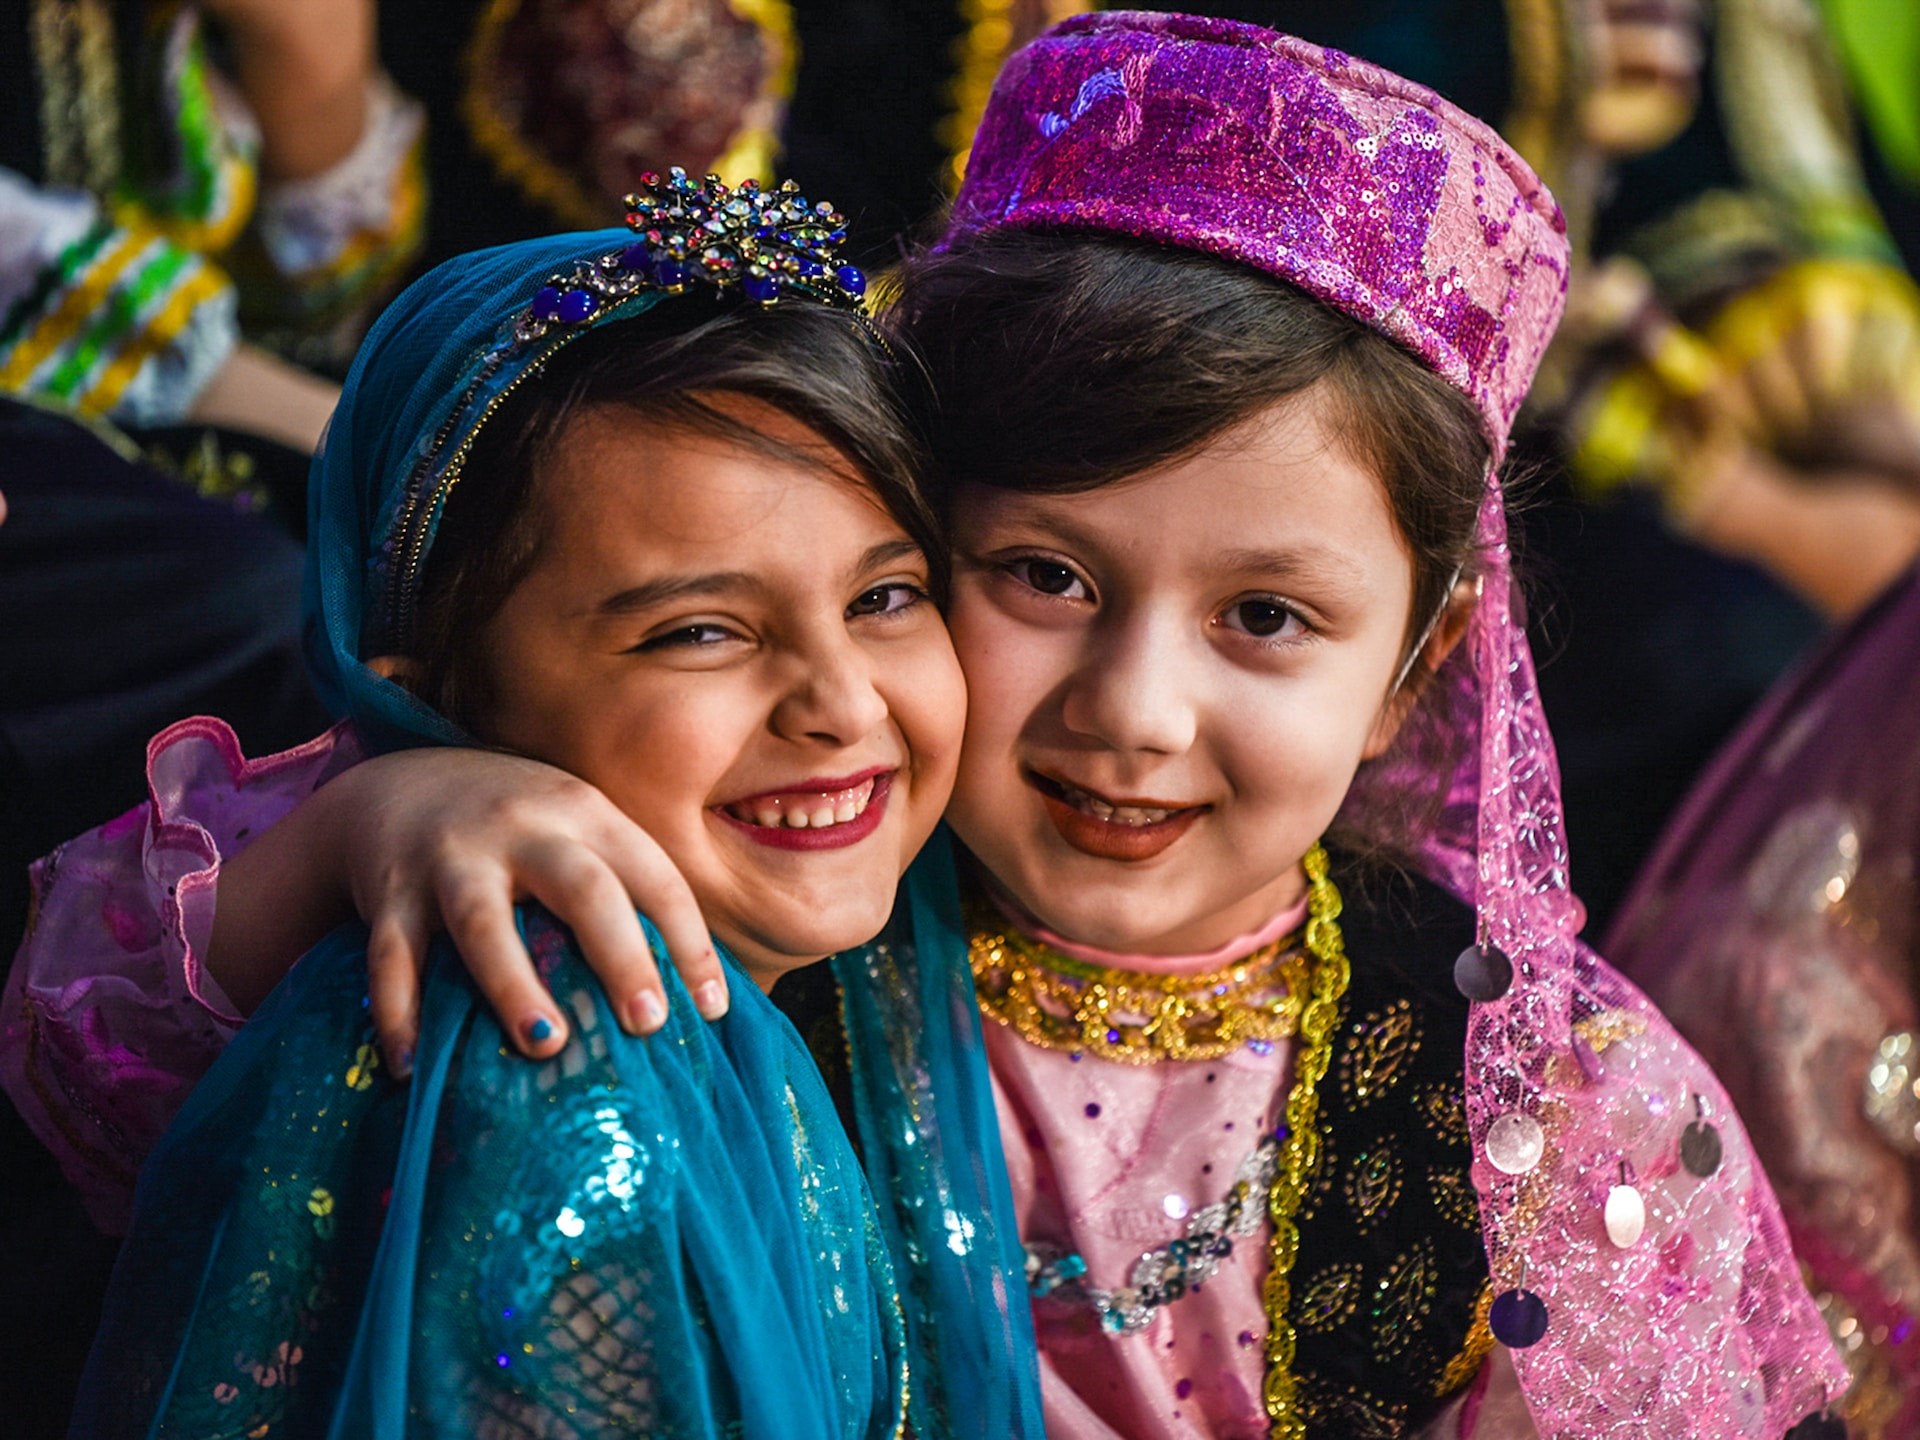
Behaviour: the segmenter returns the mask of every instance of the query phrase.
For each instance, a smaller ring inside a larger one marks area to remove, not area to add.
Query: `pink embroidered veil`
[[[1498,468],[1512,422],[1560,315],[1569,273],[1564,226],[1552,196],[1494,132],[1425,89],[1364,62],[1241,23],[1164,14],[1115,12],[1066,20],[1014,57],[995,86],[943,244],[1001,228],[1133,236],[1237,259],[1295,284],[1407,346],[1478,406],[1495,454],[1480,522],[1482,594],[1467,641],[1441,671],[1433,713],[1468,716],[1445,810],[1419,851],[1421,867],[1476,908],[1482,943],[1455,972],[1473,1004],[1465,1062],[1467,1106],[1487,1254],[1498,1292],[1494,1313],[1543,1436],[1777,1437],[1839,1390],[1846,1374],[1801,1283],[1778,1206],[1720,1084],[1643,995],[1577,939],[1584,913],[1569,888],[1557,769],[1514,592]],[[1410,746],[1363,771],[1346,816],[1364,831],[1371,795],[1421,762]],[[1605,1220],[1610,1198],[1624,1222],[1638,1199],[1645,1233],[1618,1247]]]

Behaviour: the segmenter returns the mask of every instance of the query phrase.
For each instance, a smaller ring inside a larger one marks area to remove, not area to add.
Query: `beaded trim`
[[[1228,966],[1194,975],[1161,975],[1096,966],[1072,959],[1005,926],[982,904],[971,915],[969,951],[981,1012],[1036,1046],[1134,1065],[1213,1059],[1250,1045],[1257,1047],[1295,1034],[1306,992],[1307,961],[1293,937],[1284,938]]]
[[[1314,958],[1309,995],[1300,1016],[1294,1080],[1288,1098],[1277,1172],[1268,1190],[1268,1214],[1273,1226],[1263,1298],[1268,1321],[1264,1399],[1273,1440],[1306,1440],[1306,1425],[1299,1408],[1298,1381],[1293,1371],[1297,1338],[1291,1315],[1291,1273],[1298,1255],[1300,1236],[1296,1217],[1320,1152],[1317,1085],[1328,1069],[1341,1003],[1352,974],[1338,922],[1343,900],[1328,875],[1328,859],[1324,847],[1316,843],[1302,860],[1310,883],[1306,947]]]
[[[1028,1289],[1035,1300],[1050,1298],[1084,1304],[1096,1312],[1105,1331],[1132,1335],[1150,1324],[1161,1307],[1181,1298],[1210,1278],[1234,1249],[1234,1240],[1255,1234],[1263,1220],[1263,1207],[1254,1199],[1268,1189],[1276,1172],[1281,1140],[1277,1135],[1268,1137],[1242,1162],[1224,1199],[1192,1212],[1181,1237],[1142,1255],[1130,1273],[1128,1286],[1112,1290],[1086,1285],[1087,1265],[1082,1255],[1037,1245],[1025,1246]]]

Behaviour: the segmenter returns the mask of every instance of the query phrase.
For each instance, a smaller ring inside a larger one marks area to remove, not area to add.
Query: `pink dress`
[[[170,726],[149,746],[150,803],[68,843],[34,867],[35,912],[7,986],[0,1040],[0,1081],[107,1231],[125,1229],[137,1167],[241,1022],[201,963],[213,916],[220,862],[361,756],[352,734],[342,726],[294,750],[250,763],[222,722],[201,718]],[[1021,1232],[1028,1242],[1081,1253],[1093,1284],[1122,1285],[1139,1255],[1182,1235],[1184,1212],[1218,1201],[1277,1116],[1292,1068],[1285,1041],[1212,1060],[1130,1067],[1043,1049],[988,1021],[985,1038]],[[1262,1287],[1268,1227],[1238,1242],[1216,1276],[1133,1335],[1109,1335],[1087,1313],[1044,1302],[1035,1307],[1047,1425],[1056,1440],[1119,1440],[1123,1437],[1240,1440],[1265,1435]],[[1422,1432],[1432,1440],[1528,1440],[1536,1434],[1504,1351],[1497,1349],[1467,1393]],[[1248,949],[1297,926],[1298,915],[1283,915],[1246,943]],[[1205,969],[1217,956],[1184,962]]]
[[[1110,1290],[1125,1284],[1139,1256],[1182,1237],[1186,1215],[1224,1199],[1240,1168],[1283,1117],[1293,1051],[1285,1039],[1238,1050],[1217,1059],[1132,1066],[1045,1048],[988,1019],[985,1040],[1020,1232],[1029,1247],[1083,1257],[1089,1283]],[[1086,1307],[1044,1300],[1034,1305],[1046,1423],[1053,1440],[1120,1440],[1124,1437],[1165,1436],[1188,1440],[1260,1440],[1270,1432],[1262,1397],[1267,1319],[1262,1296],[1271,1226],[1263,1221],[1255,1233],[1238,1240],[1213,1277],[1167,1306],[1141,1331],[1116,1335]],[[1422,1432],[1429,1437],[1475,1436],[1480,1440],[1528,1440],[1536,1434],[1503,1351],[1497,1350],[1474,1386]],[[1211,970],[1300,927],[1305,900],[1255,933],[1207,955],[1172,958],[1106,955],[1072,947],[1073,958],[1133,971],[1172,974]]]

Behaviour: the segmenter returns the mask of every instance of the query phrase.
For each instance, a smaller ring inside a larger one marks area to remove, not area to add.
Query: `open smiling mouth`
[[[872,833],[883,819],[895,771],[872,772],[842,781],[824,781],[817,787],[768,792],[715,807],[713,813],[752,841],[775,848],[805,850],[832,849],[856,843]]]
[[[1129,861],[1146,860],[1161,853],[1182,837],[1200,817],[1213,808],[1209,805],[1179,806],[1115,801],[1030,769],[1024,772],[1027,783],[1039,793],[1051,822],[1064,840],[1075,849],[1100,858]]]

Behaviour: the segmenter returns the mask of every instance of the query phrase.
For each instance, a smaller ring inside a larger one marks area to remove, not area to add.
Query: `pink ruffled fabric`
[[[7,983],[0,1027],[0,1081],[30,1127],[55,1155],[98,1226],[111,1234],[125,1231],[138,1169],[193,1087],[242,1022],[200,961],[211,933],[219,862],[283,816],[314,789],[361,757],[356,741],[342,726],[279,756],[248,762],[226,723],[203,717],[181,721],[155,737],[148,747],[149,802],[62,846],[32,867],[33,910]]]

